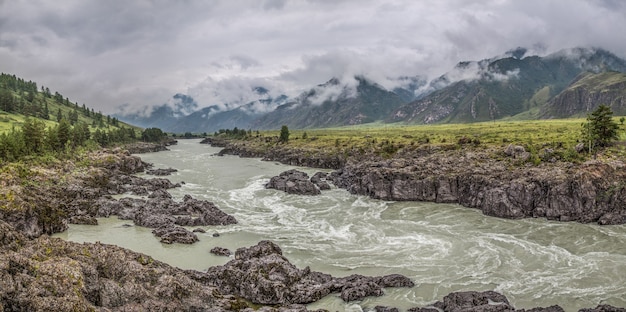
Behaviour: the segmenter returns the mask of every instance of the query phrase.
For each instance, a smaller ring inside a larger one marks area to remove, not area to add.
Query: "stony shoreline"
[[[193,243],[198,240],[196,235],[184,227],[236,224],[235,218],[224,213],[212,203],[187,196],[180,202],[175,202],[166,190],[179,186],[163,178],[141,178],[133,174],[146,171],[151,166],[124,150],[104,150],[88,155],[90,165],[80,168],[70,162],[63,163],[61,168],[30,168],[32,181],[26,183],[17,177],[3,180],[7,191],[0,198],[0,306],[0,310],[7,311],[118,311],[252,311],[252,307],[270,305],[265,311],[307,311],[303,304],[316,301],[328,294],[340,292],[346,301],[359,300],[367,296],[379,296],[383,294],[383,287],[410,287],[414,285],[408,278],[398,275],[379,277],[356,276],[346,279],[294,267],[282,254],[280,247],[271,242],[262,242],[258,245],[237,250],[234,258],[225,265],[211,268],[206,272],[178,269],[157,261],[147,256],[110,245],[69,242],[47,236],[66,230],[69,223],[97,225],[97,217],[116,215],[122,219],[132,220],[136,225],[154,228],[153,233],[164,243]],[[142,195],[147,197],[114,199],[111,195],[120,194]]]
[[[619,160],[591,160],[581,164],[558,162],[547,162],[537,166],[520,164],[517,154],[508,150],[522,148],[509,146],[500,150],[456,149],[446,149],[430,147],[405,152],[401,151],[389,159],[373,155],[339,156],[331,151],[312,151],[277,145],[270,149],[263,149],[254,144],[246,142],[222,140],[204,142],[224,149],[219,154],[230,154],[242,157],[256,157],[286,164],[318,168],[335,169],[330,178],[337,187],[343,188],[354,194],[365,195],[378,199],[401,201],[422,201],[442,203],[455,203],[466,207],[479,209],[486,215],[510,219],[527,218],[546,218],[550,220],[611,225],[626,223],[626,210],[623,205],[626,200],[626,164]]]
[[[358,301],[365,297],[383,295],[385,287],[411,287],[418,282],[397,274],[375,277],[354,275],[339,279],[320,272],[297,268],[284,257],[279,246],[268,241],[236,251],[233,259],[224,265],[210,268],[207,272],[179,269],[157,261],[148,256],[115,246],[97,243],[76,243],[48,237],[53,233],[66,230],[68,222],[97,224],[95,217],[113,215],[132,220],[138,225],[153,226],[158,230],[169,226],[174,234],[166,236],[164,243],[187,242],[188,233],[177,236],[184,227],[208,224],[229,224],[236,221],[209,202],[199,201],[187,196],[182,202],[172,201],[167,189],[177,186],[164,178],[142,179],[133,174],[147,170],[150,165],[120,149],[100,151],[89,156],[91,165],[84,167],[68,162],[56,168],[30,168],[35,183],[22,184],[19,179],[3,177],[3,193],[0,201],[0,310],[9,311],[298,311],[308,311],[304,305],[336,292],[345,301]],[[429,306],[412,308],[407,311],[515,311],[503,295],[492,292],[467,292],[452,293]],[[111,195],[126,193],[148,195],[146,199],[113,199]],[[584,309],[580,311],[626,311],[609,306],[599,306],[594,309]],[[563,311],[560,307],[554,306],[533,311]],[[395,308],[380,306],[373,311],[399,311]]]

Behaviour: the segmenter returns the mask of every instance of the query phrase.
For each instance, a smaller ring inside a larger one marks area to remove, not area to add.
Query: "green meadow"
[[[570,119],[509,121],[502,121],[461,124],[413,125],[375,123],[355,126],[321,129],[290,130],[289,145],[295,148],[326,150],[349,150],[372,151],[389,156],[400,150],[409,150],[429,146],[437,146],[447,149],[455,149],[461,147],[488,150],[501,150],[510,144],[523,146],[532,153],[537,153],[546,149],[551,149],[559,153],[563,160],[580,160],[589,155],[576,155],[573,148],[581,142],[584,118]],[[619,122],[619,117],[613,118],[620,126],[620,139],[615,146],[602,152],[606,155],[624,157],[626,153],[623,144],[626,139],[625,126]],[[262,131],[261,136],[278,136],[280,131]]]

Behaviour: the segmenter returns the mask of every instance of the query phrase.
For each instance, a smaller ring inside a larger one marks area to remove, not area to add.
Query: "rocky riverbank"
[[[186,271],[175,268],[144,255],[110,245],[67,242],[59,239],[52,239],[47,235],[66,230],[69,223],[97,224],[97,217],[116,215],[120,218],[131,220],[137,225],[154,228],[153,232],[164,243],[193,243],[199,239],[187,227],[236,224],[235,218],[223,212],[212,203],[187,196],[180,202],[174,201],[166,189],[180,186],[162,178],[142,178],[133,174],[149,169],[150,165],[126,151],[117,149],[101,151],[87,155],[80,163],[64,161],[48,166],[36,164],[10,164],[2,169],[2,192],[0,196],[0,310],[11,311],[250,311],[262,305],[273,305],[262,309],[266,311],[308,311],[300,304],[316,301],[324,295],[340,291],[346,300],[357,300],[367,296],[383,294],[383,287],[408,287],[414,284],[404,276],[372,277],[359,276],[349,280],[333,278],[329,275],[296,268],[283,256],[278,246],[270,242],[263,242],[248,249],[242,248],[235,253],[235,258],[224,266],[212,268],[207,272]],[[130,194],[146,196],[142,198],[129,197],[114,199],[111,195]],[[293,293],[304,293],[295,298]],[[273,291],[275,295],[259,290]],[[312,297],[303,294],[319,294]]]
[[[329,158],[336,157],[334,151],[319,151],[323,156],[283,145],[276,145],[265,153],[257,145],[244,142],[219,141],[224,148],[221,153],[257,157],[282,162],[286,164],[337,169],[330,178],[336,186],[343,188],[354,194],[366,195],[373,198],[398,201],[424,201],[442,203],[456,203],[467,207],[480,209],[486,215],[504,218],[519,218],[538,217],[561,221],[573,221],[606,225],[626,223],[626,210],[623,205],[626,200],[626,166],[621,160],[593,160],[580,164],[564,162],[543,162],[537,166],[522,162],[529,154],[520,146],[507,146],[497,150],[483,150],[472,148],[444,148],[433,146],[398,152],[389,158],[365,154],[356,154],[334,162],[327,162]]]
[[[168,243],[175,239],[183,226],[204,226],[214,224],[230,224],[237,221],[210,203],[186,197],[180,202],[173,201],[167,190],[178,185],[162,178],[143,179],[133,174],[151,167],[139,158],[121,150],[104,150],[90,155],[79,162],[65,161],[46,166],[14,164],[2,168],[0,200],[0,310],[7,311],[298,311],[308,311],[303,304],[316,301],[327,295],[335,293],[345,301],[354,302],[369,296],[381,296],[387,287],[419,287],[419,283],[397,274],[375,277],[356,275],[339,278],[295,266],[283,255],[280,247],[268,240],[251,247],[238,249],[232,259],[224,265],[210,268],[205,272],[178,269],[155,260],[148,256],[111,245],[96,243],[75,243],[52,238],[45,234],[66,230],[68,222],[97,223],[95,217],[114,215],[131,220],[139,225],[156,227],[155,233]],[[415,307],[407,311],[515,311],[504,295],[492,292],[470,292],[451,293],[440,301],[426,307]],[[144,195],[148,198],[124,198],[116,200],[110,196],[124,193]],[[584,309],[580,311],[626,311],[610,306],[599,306],[594,309]],[[563,311],[559,306],[532,309],[536,311]],[[378,306],[373,311],[399,311],[395,308]],[[173,234],[161,233],[169,225]],[[310,180],[324,180],[321,175]]]
[[[173,139],[167,139],[162,142],[158,143],[138,142],[133,143],[125,145],[124,148],[133,154],[147,153],[154,152],[164,151],[168,150],[167,146],[176,145],[177,141]]]
[[[305,312],[309,310],[302,304],[315,301],[331,293],[339,293],[341,298],[346,301],[359,300],[367,296],[381,296],[385,287],[413,287],[415,283],[400,275],[390,275],[379,277],[371,277],[356,275],[338,278],[306,268],[300,269],[291,264],[283,255],[279,247],[271,242],[264,241],[255,246],[238,249],[234,259],[222,266],[209,268],[207,272],[179,269],[153,259],[148,256],[115,246],[98,243],[75,243],[52,238],[44,235],[34,239],[28,238],[0,219],[0,310],[6,311],[226,311]],[[526,311],[515,309],[504,295],[490,291],[484,292],[453,292],[439,301],[425,307],[415,307],[408,310],[413,312],[504,311]],[[622,312],[626,310],[606,305],[600,305],[592,309],[581,309],[580,312]],[[527,311],[564,311],[558,305],[545,308],[534,308]],[[400,311],[395,307],[377,306],[373,311]]]
[[[77,168],[75,163],[67,162],[60,168],[29,168],[23,175],[30,175],[28,184],[14,176],[13,182],[8,179],[4,195],[0,196],[1,201],[0,218],[6,221],[30,238],[34,238],[44,234],[51,234],[67,230],[68,223],[97,224],[96,217],[107,217],[115,215],[122,219],[131,220],[137,225],[154,228],[154,233],[163,243],[195,243],[198,239],[196,235],[183,226],[227,225],[236,223],[235,218],[224,213],[211,202],[199,200],[186,196],[181,203],[174,201],[167,190],[181,185],[162,178],[141,178],[134,174],[150,169],[150,165],[145,163],[138,157],[119,150],[104,150],[87,156],[89,165]],[[111,195],[129,194],[148,197],[114,199]]]
[[[277,147],[271,138],[267,138],[268,140],[266,144],[252,144],[249,142],[241,142],[220,138],[208,138],[201,141],[201,144],[209,144],[215,147],[224,147],[218,155],[236,155],[241,157],[254,158],[261,158],[266,161],[277,161],[281,163],[289,165],[328,169],[339,169],[346,163],[346,159],[343,155],[332,153],[317,149],[296,149],[285,146]]]
[[[335,184],[355,194],[361,194],[381,199],[403,201],[407,200],[446,203],[457,203],[464,206],[479,209],[486,215],[504,218],[540,217],[559,221],[596,222],[602,225],[626,223],[626,211],[623,207],[626,197],[623,181],[626,176],[626,169],[623,163],[618,161],[612,162],[590,161],[580,165],[565,164],[534,167],[513,167],[505,163],[491,159],[484,155],[474,153],[451,157],[438,154],[412,159],[395,159],[383,161],[371,161],[351,162],[331,175]]]

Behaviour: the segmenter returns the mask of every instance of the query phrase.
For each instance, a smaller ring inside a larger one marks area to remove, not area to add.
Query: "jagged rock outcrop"
[[[295,169],[291,169],[271,178],[269,182],[265,186],[265,188],[281,190],[290,194],[309,195],[318,195],[321,193],[317,185],[310,181],[307,173]]]
[[[438,311],[449,312],[468,312],[472,311],[489,312],[511,312],[515,311],[520,312],[564,312],[563,308],[558,305],[546,307],[539,307],[528,309],[515,309],[504,295],[493,291],[485,291],[481,292],[473,291],[464,291],[460,292],[454,292],[445,296],[442,301],[438,301],[427,307],[417,307],[408,309],[407,312],[434,312]],[[616,307],[608,305],[600,305],[595,308],[584,308],[579,310],[579,312],[617,312],[626,311],[626,309]]]
[[[187,230],[180,226],[175,225],[171,223],[166,223],[153,230],[152,233],[156,236],[160,238],[160,242],[168,244],[176,243],[191,244],[199,241],[198,237],[192,232]]]
[[[111,198],[102,198],[95,203],[97,210],[96,216],[107,217],[115,214],[121,219],[133,220],[134,224],[155,229],[152,233],[161,238],[161,242],[168,243],[180,242],[189,244],[199,240],[193,232],[186,230],[181,226],[200,226],[236,224],[237,220],[232,216],[223,212],[211,202],[195,199],[188,195],[184,197],[182,202],[177,202],[172,199],[171,195],[164,190],[157,190],[150,195],[148,199],[136,198],[122,198],[118,200]]]
[[[200,284],[189,276],[186,272],[155,260],[148,256],[111,245],[86,243],[80,244],[42,236],[32,241],[23,236],[4,221],[0,221],[0,311],[95,311],[99,310],[118,311],[224,311],[240,302],[234,297],[219,295],[214,287]]]
[[[125,145],[124,148],[133,154],[149,153],[153,152],[166,151],[168,150],[167,146],[176,145],[178,141],[171,139],[159,143],[137,142]]]
[[[331,188],[328,182],[327,183],[328,174],[324,172],[317,172],[311,177],[310,181],[314,183],[320,190],[327,190],[331,189]]]
[[[220,247],[215,247],[210,250],[210,253],[220,256],[229,256],[232,254],[230,250],[226,248]]]
[[[21,173],[28,176],[29,183],[25,185],[15,178],[18,174],[11,174],[11,170],[18,170],[20,165],[9,165],[6,170],[9,174],[2,177],[0,197],[0,219],[7,221],[23,234],[30,238],[34,238],[44,234],[52,234],[66,230],[68,223],[92,224],[96,223],[93,205],[96,200],[102,196],[109,194],[119,194],[125,192],[129,192],[137,187],[143,190],[154,190],[160,188],[173,186],[169,181],[155,180],[147,180],[135,177],[130,174],[143,171],[149,166],[138,157],[130,155],[127,151],[119,149],[102,150],[86,155],[85,162],[91,164],[84,169],[76,170],[76,164],[68,161],[57,168],[43,168],[36,166],[31,166]]]
[[[146,174],[160,176],[166,176],[178,171],[177,169],[169,168],[164,169],[160,168],[156,168],[158,169],[150,169],[146,171]]]
[[[457,203],[467,207],[477,208],[487,215],[506,218],[543,217],[553,220],[587,222],[596,222],[600,224],[626,224],[626,210],[622,208],[626,197],[626,188],[621,182],[626,176],[626,166],[619,161],[608,163],[593,160],[578,166],[564,164],[533,167],[512,167],[503,162],[492,159],[486,154],[469,152],[461,155],[446,155],[437,153],[418,158],[353,162],[331,174],[334,184],[355,194],[367,195],[379,199],[403,201],[425,201],[443,203]]]
[[[0,219],[6,220],[27,237],[34,238],[44,234],[51,234],[67,230],[68,223],[96,225],[97,221],[94,217],[106,217],[117,214],[121,219],[134,220],[136,224],[153,228],[163,228],[154,232],[166,243],[178,242],[191,243],[198,240],[196,236],[181,226],[224,225],[237,223],[234,217],[226,214],[210,202],[196,200],[188,196],[181,202],[174,202],[166,190],[180,185],[163,178],[143,179],[132,174],[143,171],[150,166],[136,156],[131,155],[126,151],[119,149],[99,151],[86,156],[91,165],[84,169],[73,172],[74,164],[69,163],[67,169],[61,168],[67,176],[62,177],[57,174],[51,174],[49,169],[39,168],[31,168],[32,179],[41,183],[23,186],[17,181],[5,180],[0,199]],[[115,200],[110,195],[125,194],[148,195],[148,199],[126,198]],[[41,171],[42,176],[37,175]]]
[[[299,269],[292,264],[283,256],[280,247],[269,241],[261,241],[260,243],[249,248],[241,248],[236,251],[234,259],[222,266],[210,267],[204,281],[219,288],[221,292],[242,297],[256,304],[304,304],[314,302],[331,293],[340,292],[343,300],[347,301],[358,300],[368,296],[379,296],[383,294],[383,287],[412,287],[414,283],[402,275],[390,275],[382,277],[369,277],[358,275],[354,275],[342,278],[335,278],[327,274],[312,271],[307,267],[303,269]]]

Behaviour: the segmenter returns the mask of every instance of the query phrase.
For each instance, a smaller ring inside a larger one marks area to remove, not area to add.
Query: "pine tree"
[[[287,126],[285,125],[284,124],[281,128],[279,141],[283,143],[287,143],[289,139],[289,131]]]
[[[613,146],[614,141],[618,140],[618,133],[619,125],[612,119],[613,113],[609,107],[605,105],[601,105],[587,117],[587,121],[583,124],[582,135],[588,147],[590,154],[594,148]]]
[[[22,135],[25,145],[26,152],[29,154],[37,154],[43,151],[44,144],[45,126],[44,122],[39,120],[30,118],[26,118],[22,126]]]
[[[59,122],[63,119],[63,115],[61,110],[59,107],[56,115],[57,117],[57,122]]]
[[[50,119],[49,112],[50,114],[49,109],[47,101],[44,104],[44,106],[42,114],[42,118],[46,120],[48,120]]]
[[[69,122],[65,118],[60,121],[60,122],[58,126],[57,133],[58,142],[58,146],[61,150],[65,147],[67,143],[71,138],[71,126]]]

